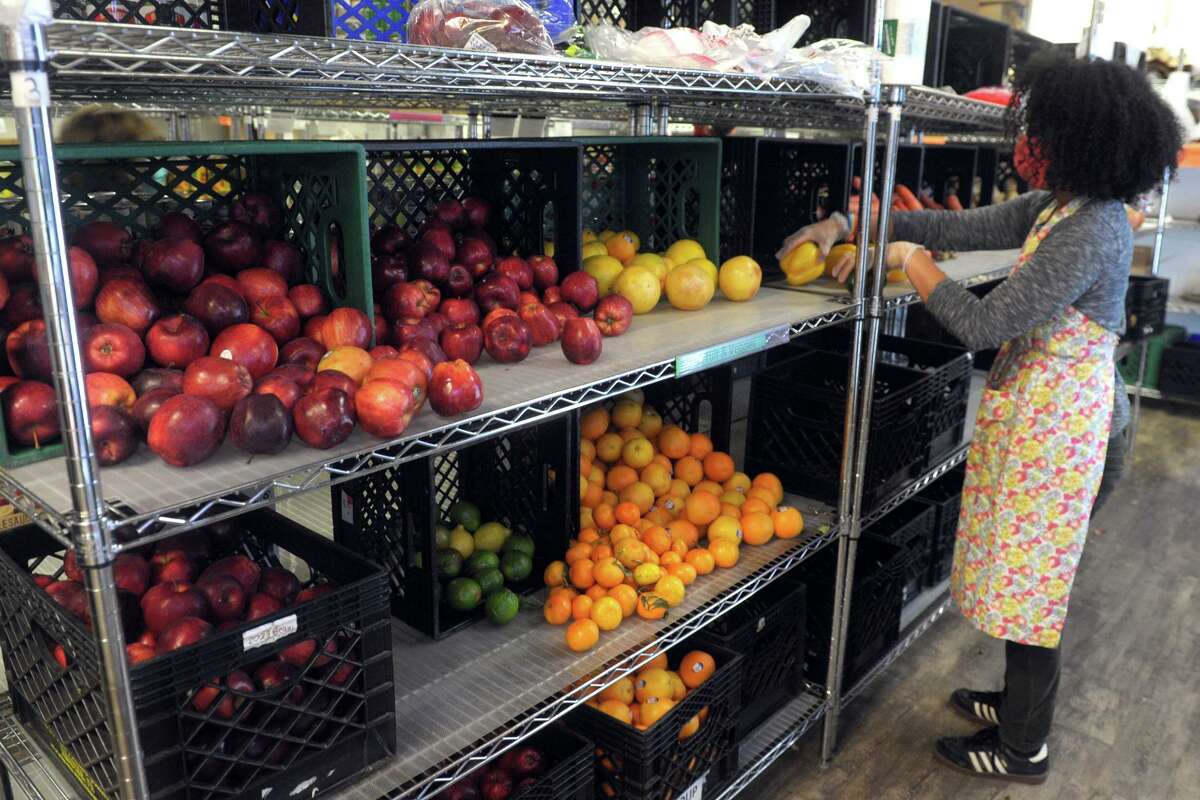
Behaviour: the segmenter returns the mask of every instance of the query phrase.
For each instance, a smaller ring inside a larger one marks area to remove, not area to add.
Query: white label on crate
[[[704,349],[681,355],[676,358],[676,377],[681,377],[753,354],[788,341],[790,334],[790,326],[784,325],[765,332],[757,333]]]
[[[243,633],[243,649],[247,651],[268,645],[295,633],[298,629],[297,616],[293,614],[247,631]]]
[[[340,499],[340,510],[343,521],[347,524],[353,524],[354,518],[354,507],[353,500],[348,491],[339,491]]]
[[[31,72],[16,70],[10,72],[10,79],[13,105],[18,108],[38,108],[47,106],[50,101],[50,92],[46,73],[42,71],[35,71]]]
[[[679,795],[678,800],[701,800],[705,781],[708,773],[700,778],[686,789],[683,793]]]

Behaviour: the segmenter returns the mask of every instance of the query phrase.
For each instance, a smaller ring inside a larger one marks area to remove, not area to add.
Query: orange
[[[686,432],[676,425],[666,425],[659,433],[658,442],[660,452],[671,459],[679,459],[688,455],[690,447],[690,438]]]
[[[666,574],[656,582],[653,589],[654,593],[666,600],[669,606],[673,608],[679,605],[683,600],[685,596],[685,586],[680,578]]]
[[[583,594],[575,597],[572,601],[572,618],[576,620],[589,619],[591,608],[594,602],[590,596]]]
[[[598,642],[599,636],[599,629],[596,623],[590,619],[578,619],[567,627],[565,635],[567,644],[572,651],[581,652],[588,650]]]
[[[615,598],[605,595],[595,599],[588,617],[597,624],[601,631],[609,631],[617,628],[623,618],[623,614],[621,606]]]
[[[669,676],[671,681],[672,691],[672,695],[671,699],[677,702],[685,698],[688,691],[686,686],[683,682],[677,671],[669,671]]]
[[[643,592],[638,595],[638,600],[636,611],[639,617],[651,620],[657,620],[661,619],[665,616],[669,606],[667,602],[652,592]]]
[[[737,564],[740,556],[740,551],[737,544],[727,539],[721,539],[710,542],[707,549],[712,556],[716,566],[723,568],[728,568]]]
[[[617,543],[614,547],[614,555],[621,565],[629,569],[634,569],[646,560],[646,549],[644,544],[635,538],[626,538]]]
[[[641,431],[635,428],[629,428],[620,430],[619,434],[625,444],[635,440],[642,441],[648,441]]]
[[[682,499],[687,497],[691,492],[691,486],[678,477],[672,479],[668,493],[669,496]]]
[[[593,544],[598,541],[600,537],[599,532],[594,528],[591,527],[581,530],[578,539],[580,543]]]
[[[770,515],[760,512],[756,512],[742,517],[741,524],[745,543],[752,545],[762,545],[770,541],[774,535],[774,526]]]
[[[575,589],[569,586],[560,586],[549,589],[547,596],[547,600],[560,596],[565,596],[568,600],[572,600],[579,594]]]
[[[658,653],[649,661],[642,666],[642,670],[654,668],[658,668],[666,670],[668,667],[668,658],[665,651]]]
[[[594,527],[594,522],[591,508],[587,507],[580,507],[579,528],[582,530],[590,527]]]
[[[571,564],[570,569],[570,581],[573,586],[580,590],[585,590],[591,587],[594,583],[594,563],[588,558],[583,558]]]
[[[640,435],[625,442],[622,451],[622,461],[627,465],[635,469],[640,470],[650,464],[655,454],[653,445],[646,439]]]
[[[744,495],[748,491],[752,484],[749,476],[742,472],[738,471],[733,473],[733,475],[723,482],[723,488],[727,491],[736,491]]]
[[[636,470],[629,466],[624,464],[613,466],[608,472],[605,480],[605,484],[609,490],[619,493],[625,488],[638,480],[638,474]]]
[[[665,668],[651,667],[642,670],[634,680],[635,695],[638,702],[642,704],[660,699],[672,698],[673,694],[672,682],[669,671]]]
[[[606,531],[610,530],[616,524],[617,520],[612,506],[602,502],[592,510],[594,523],[598,528]]]
[[[646,437],[650,438],[657,437],[663,428],[664,423],[662,418],[656,410],[649,406],[644,406],[643,411],[642,420],[638,428]]]
[[[761,473],[754,478],[751,485],[756,488],[764,488],[770,491],[774,495],[776,504],[782,501],[784,491],[780,479],[772,473]]]
[[[580,474],[586,477],[590,474],[593,465],[592,458],[581,454],[580,459]]]
[[[609,596],[618,602],[622,611],[623,617],[628,617],[632,615],[636,609],[638,593],[633,587],[624,584],[620,584],[611,588],[608,592]]]
[[[652,565],[660,565],[660,559],[657,553],[647,548],[645,552],[646,554],[646,563]]]
[[[654,523],[642,516],[633,526],[638,532],[640,534],[644,534],[645,531],[654,526]]]
[[[672,565],[676,565],[682,562],[682,557],[679,553],[669,550],[659,556],[659,562],[661,567],[668,568]]]
[[[685,741],[696,733],[700,727],[700,721],[698,713],[681,726],[680,730],[676,738],[680,741]],[[627,706],[624,710],[628,711]]]
[[[690,548],[689,543],[680,538],[672,538],[672,540],[670,552],[681,557],[681,558],[687,553]]]
[[[546,586],[552,588],[566,586],[566,574],[567,566],[563,561],[557,560],[547,565],[543,573],[543,579]]]
[[[772,506],[758,497],[747,498],[740,508],[741,515],[745,515],[753,513],[771,513]]]
[[[610,424],[610,416],[608,410],[603,405],[594,407],[582,415],[580,421],[580,433],[583,439],[595,442],[607,432]]]
[[[602,702],[610,700],[620,702],[626,705],[632,704],[635,699],[635,695],[633,679],[629,675],[618,679],[609,685],[598,695],[597,699]]]
[[[655,584],[664,572],[657,563],[646,562],[639,565],[634,569],[634,580],[637,586],[642,587],[647,587]]]
[[[641,424],[643,409],[641,401],[627,397],[622,397],[615,402],[611,414],[611,424],[619,430],[635,429]]]
[[[686,456],[675,462],[675,475],[686,483],[690,487],[694,487],[703,480],[703,467],[701,462],[695,458],[690,456]]]
[[[744,494],[736,490],[726,490],[718,496],[723,503],[732,505],[739,508],[744,504],[747,498]]]
[[[664,467],[673,478],[673,462],[671,459],[661,452],[657,452],[652,462],[653,463],[658,464]]]
[[[711,494],[720,498],[724,491],[720,484],[707,479],[701,481],[694,486],[692,492],[705,492]]]
[[[671,537],[665,528],[658,526],[654,526],[643,532],[642,539],[643,543],[658,555],[661,555],[669,550],[671,545]]]
[[[603,500],[603,488],[599,483],[581,482],[581,505],[588,508],[593,508]]]
[[[770,516],[774,525],[775,535],[782,539],[793,539],[803,531],[804,521],[800,511],[793,507],[782,506]]]
[[[598,540],[594,545],[592,556],[592,560],[597,563],[604,559],[612,557],[613,553],[611,545],[605,540]]]
[[[634,258],[640,245],[637,235],[630,231],[622,231],[607,239],[605,243],[608,254],[625,264]]]
[[[543,607],[544,618],[549,624],[556,625],[564,624],[570,620],[572,615],[572,598],[562,593],[548,598]]]
[[[694,433],[690,435],[689,450],[689,454],[696,459],[703,459],[713,451],[713,442],[707,435],[700,433]]]
[[[667,568],[668,574],[681,580],[685,586],[689,586],[694,582],[698,575],[697,569],[691,564],[680,562],[671,564]]]
[[[604,465],[599,463],[594,463],[587,476],[588,480],[602,486],[605,484],[606,472]]]
[[[606,588],[597,584],[593,584],[584,594],[594,602],[600,598],[606,596],[607,592]]]
[[[633,525],[641,518],[641,514],[637,504],[630,502],[620,502],[615,510],[615,519],[622,524],[629,525]]]
[[[614,507],[620,502],[617,494],[612,491],[607,490],[603,492],[601,502]]]
[[[661,507],[656,506],[643,518],[654,524],[665,527],[673,518],[671,514]]]
[[[596,457],[596,452],[594,442],[588,438],[582,438],[580,441],[580,450],[581,456],[586,458],[594,462]],[[604,434],[602,430],[601,435]]]
[[[685,685],[691,689],[697,688],[710,678],[715,671],[715,661],[711,655],[703,651],[698,650],[687,653],[681,660],[679,666],[679,674]]]
[[[671,471],[660,463],[653,461],[643,468],[639,476],[641,481],[650,486],[656,498],[665,495],[670,487],[671,481]]]
[[[698,575],[706,575],[711,573],[715,567],[715,560],[711,552],[705,549],[699,548],[688,551],[684,558],[685,563],[694,567]]]
[[[711,480],[721,483],[730,479],[735,474],[735,467],[732,457],[726,453],[714,451],[704,456],[702,460],[706,477]]]
[[[685,517],[696,526],[707,525],[719,516],[721,503],[716,496],[705,492],[698,492],[688,496],[685,502]]]
[[[695,545],[699,540],[699,533],[695,525],[685,519],[676,519],[666,526],[673,539],[681,539],[690,547]]]
[[[633,720],[632,713],[628,705],[622,702],[615,700],[605,700],[600,703],[599,710],[604,713],[626,724],[633,725]],[[698,729],[698,717],[696,717],[697,726]],[[683,738],[681,731],[680,737]]]
[[[619,496],[623,504],[627,502],[635,504],[639,511],[639,516],[648,512],[653,507],[655,498],[653,490],[647,484],[637,481],[621,490]]]
[[[752,487],[747,493],[747,499],[760,499],[772,509],[777,505],[778,501],[774,493],[767,489],[759,487]]]
[[[590,558],[593,549],[592,545],[584,543],[577,543],[572,546],[566,551],[565,560],[568,565],[572,565],[578,560]]]
[[[665,698],[654,702],[643,703],[641,711],[641,728],[647,729],[651,727],[670,712],[674,706],[674,701]]]
[[[726,539],[738,543],[744,539],[744,532],[738,517],[718,516],[708,527],[706,534],[710,542],[722,539]]]
[[[599,438],[596,442],[596,448],[597,458],[602,461],[609,464],[617,462],[620,458],[622,449],[624,442],[620,435],[616,433],[606,433]]]
[[[624,571],[620,563],[614,557],[608,557],[595,563],[593,574],[597,585],[605,589],[611,588],[620,585],[624,579]]]
[[[638,538],[636,530],[630,526],[625,524],[617,524],[610,532],[609,537],[614,547],[622,540],[631,538],[636,539]]]
[[[729,516],[738,519],[741,515],[741,511],[739,507],[723,501],[721,505],[721,516]]]

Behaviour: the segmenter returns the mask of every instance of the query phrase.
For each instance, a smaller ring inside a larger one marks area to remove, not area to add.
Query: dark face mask
[[[1034,189],[1043,189],[1047,188],[1046,178],[1049,166],[1049,162],[1041,156],[1035,143],[1031,144],[1027,136],[1021,135],[1016,142],[1014,152],[1014,167],[1019,176]]]

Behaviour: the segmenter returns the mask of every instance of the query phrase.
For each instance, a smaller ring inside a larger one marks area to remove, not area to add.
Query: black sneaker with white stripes
[[[977,721],[992,725],[998,725],[1000,721],[999,711],[1003,696],[1003,692],[992,692],[976,691],[968,689],[957,689],[951,695],[949,704],[952,709],[970,721]]]
[[[1044,744],[1034,755],[1022,756],[1001,742],[998,728],[991,726],[970,737],[960,738],[940,738],[935,745],[938,758],[957,771],[973,776],[1032,784],[1041,784],[1046,780],[1049,766],[1048,747]]]

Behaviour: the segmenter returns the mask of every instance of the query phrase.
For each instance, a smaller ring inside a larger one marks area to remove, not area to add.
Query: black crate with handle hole
[[[1130,275],[1126,299],[1126,331],[1122,339],[1128,341],[1139,340],[1161,332],[1166,322],[1167,305],[1170,283],[1169,279],[1150,276]]]
[[[924,586],[929,564],[935,529],[936,512],[929,506],[910,499],[863,530],[863,536],[882,540],[901,548],[904,573],[902,599],[905,604],[916,596]]]
[[[849,143],[807,142],[799,140],[750,137],[727,137],[722,144],[721,207],[721,261],[737,255],[751,255],[769,276],[780,272],[775,254],[787,236],[802,227],[829,217],[832,213],[847,210],[850,193],[850,147]]]
[[[842,681],[843,691],[847,690],[887,654],[899,639],[901,613],[903,604],[904,560],[903,550],[887,541],[862,537],[858,543],[845,645],[845,654]],[[837,565],[837,547],[827,547],[789,573],[785,580],[803,581],[807,588],[807,645],[803,676],[809,681],[825,686],[828,676],[835,580]]]
[[[278,33],[313,36],[328,36],[330,13],[325,0],[55,0],[53,10],[55,18],[101,22],[165,26],[183,28],[219,29],[256,33]]]
[[[304,587],[329,586],[266,616],[216,629],[199,642],[130,666],[130,685],[151,799],[196,800],[326,790],[350,780],[395,750],[394,695],[386,578],[378,566],[273,512],[257,510],[220,525],[223,532],[243,531],[240,544],[235,537],[209,538],[212,558],[239,552],[263,566],[283,566],[294,571]],[[118,780],[97,643],[91,631],[35,583],[34,575],[65,579],[62,546],[38,528],[30,526],[5,534],[0,544],[0,635],[7,678],[17,716],[74,780],[84,797],[116,798]],[[242,689],[223,685],[224,678],[239,669],[252,676],[280,658],[281,651],[293,667],[271,667],[280,683],[268,688]],[[130,642],[140,633],[138,596],[121,590],[122,612]]]
[[[523,257],[542,254],[549,243],[562,276],[578,269],[580,261],[580,150],[577,144],[564,140],[430,140],[422,141],[364,141],[367,161],[367,196],[371,229],[393,224],[401,226],[412,239],[442,200],[474,197],[486,200],[492,209],[488,230],[501,255],[519,254]]]
[[[801,582],[777,581],[731,612],[721,617],[698,634],[698,641],[711,643],[743,656],[741,707],[738,717],[737,737],[740,741],[791,699],[797,697],[803,688],[803,666],[806,637],[806,618],[805,587]]]
[[[787,491],[833,504],[839,496],[850,335],[841,329],[828,329],[766,353],[765,366],[752,377],[745,471],[750,474],[768,471],[777,473]],[[881,356],[876,372],[863,491],[864,510],[873,509],[960,443],[964,429],[971,370],[971,355],[962,348],[882,335],[879,346]]]
[[[1167,397],[1175,396],[1187,398],[1200,398],[1200,342],[1184,341],[1168,347],[1163,352],[1159,384],[1160,391]]]
[[[584,705],[567,718],[567,725],[596,744],[594,764],[597,796],[622,798],[626,800],[668,800],[679,797],[698,781],[706,778],[717,764],[736,747],[736,729],[740,698],[743,656],[694,637],[668,650],[668,667],[676,670],[682,657],[694,650],[702,650],[713,657],[715,669],[711,677],[690,692],[646,730],[640,730],[591,706]],[[708,713],[695,732],[681,740],[680,731],[706,708]]]
[[[965,465],[960,465],[937,480],[915,498],[915,502],[927,505],[935,515],[928,566],[925,579],[925,587],[936,587],[950,577],[959,519],[962,490],[965,477]]]
[[[531,536],[535,543],[532,569],[526,578],[505,584],[519,594],[530,594],[543,588],[542,574],[546,566],[563,554],[569,542],[569,514],[578,495],[567,492],[568,476],[578,473],[577,442],[572,446],[575,425],[567,414],[535,426],[523,428],[472,445],[393,467],[332,487],[335,540],[384,567],[391,585],[391,606],[393,615],[436,640],[484,618],[483,604],[466,611],[451,608],[437,574],[436,528],[448,521],[451,508],[458,501],[470,501],[480,509],[483,522],[497,521],[513,531]]]

